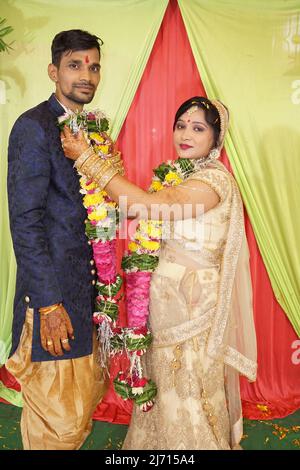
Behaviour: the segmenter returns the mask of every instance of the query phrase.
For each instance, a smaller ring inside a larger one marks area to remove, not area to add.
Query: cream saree
[[[237,447],[242,435],[242,418],[239,388],[239,373],[253,381],[256,377],[256,342],[252,311],[252,295],[247,244],[244,230],[243,207],[238,189],[233,178],[220,162],[191,175],[189,179],[198,179],[211,186],[219,194],[220,202],[216,207],[202,215],[198,221],[190,219],[174,222],[172,238],[163,242],[159,264],[151,280],[149,324],[153,334],[153,342],[144,359],[146,374],[156,382],[158,389],[157,399],[153,408],[145,413],[134,407],[130,427],[124,443],[123,449],[151,449],[155,450],[184,449],[230,450]],[[197,223],[201,225],[202,229],[197,228]]]

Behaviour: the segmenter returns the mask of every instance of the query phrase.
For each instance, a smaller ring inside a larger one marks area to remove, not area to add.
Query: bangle
[[[104,165],[104,160],[100,159],[96,154],[93,154],[88,157],[84,162],[81,167],[79,171],[87,175],[87,177],[89,173],[95,174],[94,173]]]
[[[115,175],[119,173],[117,168],[113,167],[112,165],[107,162],[106,163],[105,167],[100,170],[97,174],[95,174],[94,178],[97,183],[100,190],[103,190],[110,181]]]
[[[88,158],[94,154],[94,152],[93,147],[90,146],[81,154],[75,162],[73,166],[74,167],[77,169],[80,169]]]
[[[125,173],[123,161],[121,157],[121,154],[118,150],[114,155],[108,158],[107,161],[112,164],[112,166],[116,168],[121,176],[124,176]]]
[[[109,159],[105,160],[100,158],[93,152],[93,154],[87,157],[82,165],[78,171],[82,174],[84,174],[87,178],[92,179],[96,182],[100,190],[103,190],[110,180],[120,171],[110,163]]]
[[[89,178],[94,178],[95,174],[100,172],[101,169],[105,167],[106,163],[106,161],[100,158],[95,154],[94,154],[90,156],[89,156],[82,165],[79,171],[82,174]]]

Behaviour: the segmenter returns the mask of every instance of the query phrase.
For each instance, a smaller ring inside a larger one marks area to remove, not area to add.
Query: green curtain
[[[192,49],[205,88],[209,97],[221,99],[229,108],[231,120],[230,130],[226,142],[226,149],[244,200],[266,268],[268,272],[276,298],[286,313],[296,331],[300,336],[300,219],[299,214],[300,184],[300,0],[179,0],[179,4]]]
[[[0,261],[0,365],[6,361],[11,343],[11,333],[12,311],[16,268],[9,230],[6,188],[7,160],[7,145],[9,132],[17,116],[27,109],[48,98],[53,90],[53,84],[47,76],[47,65],[51,61],[50,48],[53,37],[59,31],[76,28],[84,29],[103,38],[101,80],[98,91],[89,108],[101,108],[112,119],[112,137],[116,138],[126,116],[145,67],[169,0],[59,0],[24,0],[16,2],[15,0],[1,0],[0,16],[7,19],[7,23],[14,28],[14,32],[5,38],[7,42],[14,40],[13,49],[9,54],[2,52],[0,56],[0,108],[1,163],[0,182]],[[0,396],[7,397],[6,393],[0,381]]]

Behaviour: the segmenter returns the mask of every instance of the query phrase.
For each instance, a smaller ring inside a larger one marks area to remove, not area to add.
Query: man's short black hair
[[[61,59],[63,54],[67,52],[72,52],[80,50],[86,50],[94,48],[98,50],[100,57],[100,48],[103,44],[103,41],[98,37],[89,33],[89,32],[77,29],[71,29],[73,30],[63,31],[57,34],[54,38],[52,42],[51,48],[52,58],[52,62],[55,66],[59,67]]]

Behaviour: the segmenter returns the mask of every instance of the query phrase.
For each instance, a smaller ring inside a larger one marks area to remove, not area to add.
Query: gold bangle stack
[[[94,154],[94,151],[92,147],[91,146],[87,148],[88,149],[84,151],[75,162],[73,166],[79,170],[84,163],[90,156]]]
[[[121,157],[121,153],[118,151],[112,156],[107,159],[118,171],[121,176],[124,176],[125,172],[122,159]]]
[[[105,187],[114,176],[119,173],[118,169],[111,164],[109,160],[104,160],[100,158],[93,152],[89,157],[85,159],[78,170],[88,178],[94,180],[97,184],[100,190],[103,190]]]
[[[102,163],[104,163],[97,172],[93,178],[94,178],[97,183],[100,190],[103,190],[110,181],[115,175],[119,173],[118,169],[113,166],[112,165],[108,160],[106,160]]]
[[[57,303],[47,307],[43,307],[39,308],[39,313],[42,315],[47,315],[53,311],[55,310],[62,305],[61,303]]]

